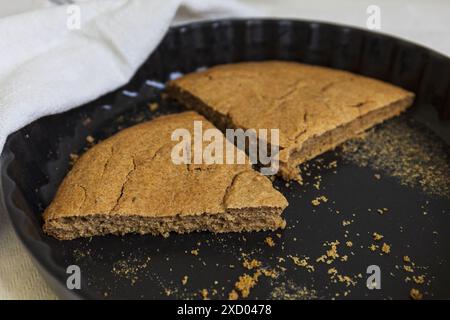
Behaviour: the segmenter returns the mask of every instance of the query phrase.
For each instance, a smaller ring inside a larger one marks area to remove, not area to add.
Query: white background
[[[382,24],[381,32],[393,34],[419,43],[446,54],[450,56],[450,0],[272,0],[268,1],[258,0],[242,0],[241,2],[248,3],[256,7],[266,9],[269,15],[277,17],[288,17],[318,20],[334,22],[357,26],[365,28],[367,19],[366,8],[372,4],[379,6],[381,10]],[[9,15],[41,6],[47,0],[0,0],[0,16]]]
[[[450,56],[450,0],[427,1],[423,0],[377,0],[373,1],[357,0],[274,0],[270,1],[244,0],[242,1],[265,10],[268,15],[276,17],[288,17],[327,21],[357,26],[365,28],[367,19],[366,8],[373,3],[381,8],[381,32],[392,34],[421,44]],[[24,249],[19,245],[15,235],[11,232],[9,224],[5,220],[5,214],[0,212],[0,299],[51,299],[56,298],[37,272],[30,260],[24,253]],[[15,14],[41,6],[44,0],[0,0],[0,17]]]

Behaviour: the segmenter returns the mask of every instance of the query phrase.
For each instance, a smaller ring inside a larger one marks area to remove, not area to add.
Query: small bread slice
[[[300,179],[297,165],[335,147],[346,140],[354,137],[374,125],[399,114],[412,104],[414,97],[413,93],[383,82],[343,71],[291,62],[268,61],[262,62],[239,63],[217,66],[201,72],[192,73],[168,83],[168,95],[177,100],[188,108],[200,112],[221,129],[229,128],[254,129],[280,129],[280,175],[287,180]]]
[[[82,155],[63,181],[53,201],[44,212],[44,231],[58,239],[65,240],[99,235],[135,233],[167,236],[170,232],[185,233],[196,231],[233,232],[283,229],[286,223],[280,215],[288,204],[283,195],[273,188],[270,179],[253,170],[249,161],[245,164],[174,164],[171,157],[172,148],[179,141],[172,141],[171,134],[175,129],[186,128],[193,135],[193,121],[202,121],[203,129],[215,128],[212,124],[198,114],[192,111],[162,117],[124,130],[95,146]]]

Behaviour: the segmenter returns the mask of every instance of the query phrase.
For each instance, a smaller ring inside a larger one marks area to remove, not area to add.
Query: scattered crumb
[[[342,223],[343,226],[347,226],[351,224],[351,221],[347,220],[344,220]]]
[[[238,293],[233,289],[229,294],[228,296],[228,300],[237,300],[239,297]]]
[[[338,281],[346,284],[346,286],[350,286],[351,285],[355,286],[356,284],[356,283],[351,277],[346,275],[342,275],[338,274],[337,277],[338,277]]]
[[[329,200],[324,196],[320,196],[310,202],[315,206],[321,205],[320,204],[321,202],[325,203]]]
[[[330,275],[332,280],[338,281],[342,283],[345,283],[347,287],[348,286],[352,285],[355,286],[356,284],[356,283],[350,276],[344,275],[339,274],[336,268],[332,267],[334,268],[330,268],[327,273]]]
[[[328,249],[326,253],[327,255],[327,256],[333,259],[335,259],[339,257],[339,254],[337,252],[337,245],[339,245],[339,241],[335,240],[337,241],[331,243],[331,247],[329,251]]]
[[[421,275],[417,276],[413,276],[413,281],[417,284],[423,284],[425,281],[425,277],[424,275]]]
[[[79,158],[79,155],[72,153],[69,155],[71,162],[71,163],[75,163]]]
[[[186,274],[182,279],[181,281],[183,285],[186,285],[188,281],[188,277]]]
[[[404,256],[403,259],[403,261],[409,263],[407,262],[411,262],[410,257],[408,256]]]
[[[170,289],[166,288],[165,287],[164,291],[166,295],[166,296],[170,296],[172,293],[172,291]]]
[[[149,110],[153,112],[157,110],[159,106],[158,103],[154,102],[153,103],[149,103],[148,106]]]
[[[273,241],[272,237],[267,237],[265,238],[265,242],[269,247],[273,247],[275,246],[275,242]]]
[[[324,255],[320,256],[320,257],[316,259],[316,262],[322,262],[324,263],[326,261],[327,257],[326,255]]]
[[[86,138],[86,141],[91,144],[93,144],[95,141],[94,137],[93,137],[90,135],[89,134]]]
[[[83,123],[84,126],[88,126],[91,122],[92,121],[90,117],[89,117],[85,119],[84,119],[82,123]]]
[[[376,232],[374,232],[373,235],[373,239],[376,241],[378,241],[382,239],[383,237],[384,239],[384,236]]]
[[[411,187],[420,187],[425,193],[446,197],[450,197],[450,185],[448,181],[450,165],[445,145],[440,139],[436,139],[432,133],[425,130],[417,130],[423,127],[414,120],[399,117],[370,130],[363,139],[353,139],[344,143],[342,147],[342,154],[344,159],[363,167],[369,166],[373,169],[397,178],[401,184]]]
[[[328,274],[331,275],[333,275],[337,274],[337,269],[333,267],[332,269],[331,267],[328,271]]]
[[[261,262],[255,259],[250,260],[245,259],[243,263],[243,266],[248,269],[251,270],[257,268],[261,266]]]
[[[313,289],[309,289],[305,287],[300,287],[295,284],[292,280],[288,280],[287,282],[283,282],[272,290],[271,294],[271,298],[278,300],[304,300],[317,299],[317,292]]]
[[[386,208],[380,208],[375,210],[380,214],[381,215],[382,215],[388,211],[388,209]]]
[[[389,254],[391,249],[391,246],[385,243],[384,242],[381,248],[381,251],[386,254]]]
[[[262,269],[260,269],[261,273],[267,277],[273,278],[274,279],[278,277],[278,273],[274,270]]]
[[[324,243],[324,246],[328,245],[329,247],[330,245],[330,249],[326,251],[326,254],[324,254],[318,258],[317,257],[316,262],[322,262],[327,264],[331,264],[335,259],[339,258],[339,255],[337,251],[337,246],[341,243],[337,240],[329,243],[328,242]]]
[[[198,256],[199,252],[199,249],[193,249],[192,251],[191,249],[191,254],[195,256]]]
[[[118,261],[113,264],[112,269],[113,274],[122,278],[130,280],[132,285],[133,285],[139,280],[139,276],[142,270],[146,269],[150,261],[150,257],[139,259],[135,258],[123,259]]]
[[[413,273],[411,272],[415,272],[414,271],[412,267],[408,265],[404,265],[403,267],[405,271]]]
[[[314,266],[309,264],[308,262],[309,258],[307,257],[300,259],[299,257],[290,255],[287,257],[291,258],[295,265],[306,268],[308,272],[314,272],[315,270]]]
[[[414,300],[421,300],[423,298],[423,294],[417,289],[413,288],[410,291],[410,297]]]
[[[207,289],[202,289],[200,293],[203,299],[204,300],[208,300],[209,298],[208,299],[208,294],[209,294]]]
[[[346,243],[347,247],[352,247],[353,245],[352,241],[347,241]]]
[[[260,271],[256,271],[252,276],[245,274],[239,277],[239,279],[235,284],[235,288],[239,291],[240,291],[241,295],[243,298],[247,298],[249,296],[251,288],[253,288],[256,284],[261,274],[261,272]]]

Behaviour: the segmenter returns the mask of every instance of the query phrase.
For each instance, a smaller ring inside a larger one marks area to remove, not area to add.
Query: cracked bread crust
[[[340,143],[359,134],[372,126],[400,113],[413,103],[414,94],[392,85],[376,80],[343,71],[291,62],[267,61],[239,63],[217,66],[202,72],[192,73],[168,83],[168,94],[189,108],[196,110],[203,114],[221,129],[229,128],[256,129],[280,129],[280,173],[286,180],[299,179],[297,165],[335,147]]]
[[[170,231],[185,232],[205,230],[216,232],[260,230],[283,228],[286,222],[281,218],[281,212],[287,207],[287,201],[272,185],[269,179],[253,170],[250,163],[239,165],[202,164],[196,165],[174,165],[171,159],[172,148],[179,141],[171,141],[171,134],[175,129],[186,128],[193,134],[193,121],[202,121],[204,130],[215,127],[196,112],[183,113],[165,116],[124,130],[95,146],[82,155],[63,181],[53,201],[44,213],[44,231],[59,239],[69,239],[109,233],[120,234],[131,232],[168,235]]]

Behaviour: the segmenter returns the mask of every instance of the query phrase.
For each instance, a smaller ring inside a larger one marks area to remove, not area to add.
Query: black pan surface
[[[450,173],[449,132],[450,88],[450,59],[420,46],[387,36],[353,28],[323,23],[293,20],[223,20],[191,24],[171,29],[158,48],[126,86],[95,101],[65,113],[40,119],[10,136],[2,155],[2,190],[5,207],[18,234],[48,281],[61,296],[67,298],[108,298],[180,299],[227,298],[239,279],[246,274],[257,280],[249,295],[250,299],[408,299],[413,288],[429,299],[450,299]],[[291,60],[343,69],[391,82],[417,93],[416,103],[406,114],[378,126],[361,139],[355,139],[302,165],[304,184],[289,183],[276,179],[274,184],[287,197],[290,204],[284,214],[288,225],[285,231],[218,235],[207,233],[172,235],[168,238],[135,235],[99,237],[60,242],[43,234],[41,214],[54,195],[59,184],[70,167],[70,154],[80,154],[89,146],[85,139],[89,134],[99,141],[126,127],[164,114],[182,111],[181,106],[162,98],[162,83],[177,75],[217,64],[268,59]],[[66,267],[77,264],[81,270],[82,290],[68,290]],[[380,289],[369,290],[366,285],[368,266],[380,267]],[[244,261],[253,259],[261,263],[260,268],[249,270],[243,266]],[[160,104],[156,111],[148,107],[153,102]],[[374,233],[384,236],[379,240],[374,240]]]

